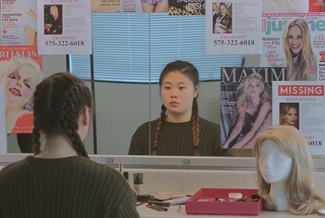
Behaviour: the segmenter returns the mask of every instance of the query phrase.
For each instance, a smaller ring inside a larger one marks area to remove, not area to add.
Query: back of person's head
[[[34,125],[33,133],[34,135],[34,153],[35,155],[41,152],[40,148],[41,144],[39,140],[40,138],[40,132],[44,132],[45,136],[53,136],[60,135],[67,136],[71,142],[71,144],[78,154],[84,156],[89,157],[83,143],[77,131],[79,127],[78,123],[81,115],[87,106],[91,112],[93,106],[91,94],[89,89],[82,80],[68,73],[56,73],[44,79],[36,88],[33,99]]]
[[[186,61],[178,60],[167,64],[160,74],[159,83],[160,90],[161,90],[163,81],[166,76],[167,75],[172,72],[178,72],[184,75],[190,79],[194,87],[197,87],[199,84],[199,73],[196,67],[191,63]],[[193,98],[192,111],[191,119],[192,125],[192,130],[194,149],[194,156],[199,156],[198,148],[199,138],[199,123],[198,106],[197,99],[198,95]],[[167,108],[162,103],[160,117],[158,123],[154,139],[154,144],[153,146],[152,155],[156,155],[156,151],[159,139],[161,135],[161,128],[166,118],[166,112]]]

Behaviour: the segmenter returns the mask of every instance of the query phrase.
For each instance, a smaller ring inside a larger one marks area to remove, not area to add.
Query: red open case
[[[231,215],[259,215],[262,210],[262,199],[260,199],[256,202],[223,202],[215,201],[215,198],[219,197],[220,198],[228,198],[229,193],[241,193],[243,197],[247,197],[249,198],[254,194],[258,193],[258,189],[234,189],[212,188],[201,188],[200,190],[188,199],[185,203],[185,209],[187,214],[203,214],[208,215],[208,214]],[[198,201],[198,199],[203,199],[207,201]]]

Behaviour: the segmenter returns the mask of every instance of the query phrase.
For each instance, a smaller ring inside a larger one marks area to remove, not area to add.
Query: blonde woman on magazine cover
[[[33,126],[32,106],[31,103],[33,93],[37,85],[42,79],[42,73],[39,64],[32,59],[28,58],[12,58],[8,61],[0,62],[1,69],[0,76],[0,84],[4,84],[5,88],[6,108],[6,127],[8,133],[13,132],[19,132],[19,130],[25,126]]]
[[[222,147],[225,148],[253,148],[253,142],[255,138],[258,134],[262,132],[271,125],[272,115],[272,111],[271,97],[267,86],[264,81],[262,76],[257,73],[253,73],[243,79],[237,89],[240,95],[237,101],[237,113],[236,117],[232,119],[232,121],[228,136]]]
[[[282,42],[285,55],[286,59],[287,75],[287,80],[297,81],[298,80],[317,80],[317,61],[316,57],[313,52],[311,42],[310,32],[307,21],[302,18],[298,17],[291,20],[288,20],[285,25],[282,34]]]

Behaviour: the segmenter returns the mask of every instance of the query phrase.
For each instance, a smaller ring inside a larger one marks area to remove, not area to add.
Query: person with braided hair
[[[89,89],[82,80],[68,73],[56,73],[46,78],[37,86],[33,96],[34,127],[33,131],[34,139],[34,155],[4,167],[0,172],[0,217],[70,217],[84,218],[89,217],[139,217],[136,208],[136,198],[128,183],[117,170],[90,160],[88,154],[82,141],[87,135],[90,122],[90,115],[93,108],[93,101]],[[46,140],[44,148],[41,149],[40,135],[44,135]]]
[[[160,91],[163,103],[161,109],[160,118],[153,121],[142,124],[133,135],[131,140],[128,155],[150,155],[193,156],[232,156],[232,152],[226,149],[221,149],[220,134],[220,126],[216,124],[199,117],[197,99],[199,92],[199,75],[198,71],[193,64],[185,61],[177,60],[166,65],[161,74],[159,80]],[[151,135],[151,142],[149,148],[149,127]]]

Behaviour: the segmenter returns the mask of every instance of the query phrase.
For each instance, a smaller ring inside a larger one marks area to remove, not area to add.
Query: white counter
[[[237,215],[187,215],[185,211],[185,205],[182,205],[181,208],[180,212],[178,212],[178,207],[180,206],[172,206],[168,208],[168,211],[164,212],[165,211],[160,212],[146,207],[144,203],[143,205],[137,207],[137,210],[140,215],[141,218],[166,218],[170,217],[175,218],[213,218],[211,217],[219,218],[221,217],[234,218],[260,217],[265,218],[285,218],[296,217],[294,218],[300,217],[287,212],[278,212],[262,211],[259,216]],[[313,218],[319,217],[317,218],[325,217],[325,215],[320,215],[322,214],[315,213],[315,214],[304,216],[302,217],[309,217]]]

